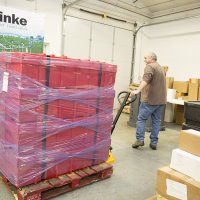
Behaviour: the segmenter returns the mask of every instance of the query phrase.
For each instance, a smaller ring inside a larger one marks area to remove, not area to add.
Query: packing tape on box
[[[174,89],[169,89],[168,87],[167,92],[167,101],[169,101],[173,99],[175,99],[176,95],[176,90]]]

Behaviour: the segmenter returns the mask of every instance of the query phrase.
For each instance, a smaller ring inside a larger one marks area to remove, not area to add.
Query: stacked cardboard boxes
[[[200,84],[200,79],[194,78],[190,78],[189,81],[174,81],[173,88],[176,89],[176,97],[177,99],[181,99],[185,101],[197,101],[198,99],[198,92]],[[181,125],[185,122],[184,115],[184,109],[183,105],[176,105],[175,107],[174,114],[175,118],[175,122],[180,125]]]
[[[169,200],[183,199],[186,200],[200,200],[200,173],[199,169],[200,165],[200,132],[193,130],[183,130],[180,134],[179,145],[179,149],[173,150],[171,160],[170,167],[164,167],[159,169],[157,173],[157,178],[156,189],[158,194]]]
[[[174,78],[175,77],[166,77],[166,88],[168,89],[169,87],[169,89],[173,88]]]
[[[174,81],[173,86],[174,89],[176,89],[176,98],[178,99],[182,99],[186,101],[193,101],[198,100],[199,95],[200,79],[198,78],[189,78],[189,81]]]
[[[0,171],[8,178],[10,182],[19,187],[58,176],[62,174],[103,162],[107,160],[110,144],[110,133],[112,122],[112,112],[114,96],[114,86],[116,71],[116,66],[105,63],[86,61],[61,57],[20,53],[0,53],[0,85],[2,89],[0,95],[0,158]]]
[[[166,77],[166,81],[167,97],[167,102],[165,108],[165,116],[164,121],[167,122],[173,122],[174,118],[174,105],[168,102],[170,100],[173,98],[174,89],[172,89],[173,87],[174,78],[172,77]]]
[[[173,89],[177,90],[176,91],[176,98],[179,99],[183,99],[183,97],[185,97],[188,93],[188,81],[174,81],[173,85]],[[182,124],[184,121],[184,106],[182,105],[175,105],[174,110],[174,119],[176,124],[182,125]]]
[[[200,86],[199,88],[198,92],[199,90],[198,95],[198,100],[200,100]]]
[[[188,98],[185,100],[191,101],[198,100],[199,91],[200,83],[200,79],[190,78],[189,81],[189,85]]]
[[[131,91],[136,90],[139,86],[139,84],[135,83],[133,83],[129,85],[128,93],[129,91],[131,94]],[[125,113],[130,114],[131,110],[130,106],[131,107],[130,103],[129,105],[125,106],[122,112]],[[128,102],[127,103],[131,101],[132,99],[131,95],[128,99]],[[124,98],[122,96],[122,99],[119,99],[120,103],[123,102]]]
[[[188,81],[174,81],[173,85],[173,89],[177,90],[176,91],[176,98],[180,98],[187,95],[188,91]]]

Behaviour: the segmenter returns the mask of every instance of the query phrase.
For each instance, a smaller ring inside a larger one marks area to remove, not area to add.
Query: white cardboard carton
[[[194,155],[179,149],[174,149],[172,152],[171,162],[169,167],[179,172],[191,177],[197,181],[200,181],[200,157]]]

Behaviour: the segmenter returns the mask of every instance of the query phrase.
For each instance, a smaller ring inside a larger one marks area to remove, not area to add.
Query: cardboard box
[[[189,101],[189,97],[187,96],[182,96],[182,100],[187,101]]]
[[[198,182],[191,178],[180,173],[168,167],[164,167],[159,169],[158,168],[157,174],[156,189],[158,194],[159,194],[163,197],[169,200],[176,200],[180,199],[189,200],[200,200],[200,182]]]
[[[176,99],[184,99],[184,96],[185,98],[188,94],[188,93],[176,92]]]
[[[200,181],[200,157],[194,155],[190,153],[184,151],[180,149],[174,149],[172,152],[170,167],[175,170],[188,176],[189,176],[197,181]]]
[[[173,122],[174,120],[174,104],[168,103],[167,102],[165,109],[165,116],[164,121],[167,122]]]
[[[151,197],[145,200],[167,200],[167,199],[163,197],[158,194],[156,195]]]
[[[198,100],[200,100],[200,88],[199,86],[198,96]]]
[[[195,130],[190,129],[188,130],[183,130],[180,132],[179,141],[179,148],[182,150],[192,154],[200,157],[200,133],[199,131],[195,131]]]
[[[200,85],[200,79],[198,78],[190,78],[189,81],[189,83],[192,83]]]
[[[177,92],[184,93],[188,93],[188,82],[186,81],[174,81],[173,86],[174,90],[175,88]]]
[[[174,77],[166,77],[166,86],[167,88],[171,88],[172,90],[173,87]]]
[[[193,101],[198,100],[198,90],[199,88],[197,83],[189,83],[188,98],[189,101]]]
[[[129,86],[128,92],[130,92],[134,90],[137,90],[140,84],[136,83],[131,83]]]
[[[176,105],[175,108],[174,112],[175,122],[176,124],[181,125],[185,122],[184,113],[184,105]]]
[[[166,73],[168,72],[169,68],[168,66],[162,66],[162,67]]]

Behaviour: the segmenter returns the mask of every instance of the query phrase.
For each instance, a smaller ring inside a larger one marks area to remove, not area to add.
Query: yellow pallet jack
[[[111,136],[114,130],[118,120],[125,106],[126,106],[134,102],[137,98],[136,94],[135,96],[131,98],[131,101],[128,100],[129,96],[130,96],[130,92],[124,91],[123,91],[118,94],[117,98],[121,106],[120,107],[116,115],[112,124],[111,134]],[[111,164],[115,162],[115,160],[112,154],[112,147],[110,147],[109,154],[108,158],[106,162],[107,163]],[[123,99],[123,101],[120,100]],[[125,97],[124,95],[125,93]]]

